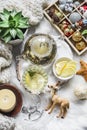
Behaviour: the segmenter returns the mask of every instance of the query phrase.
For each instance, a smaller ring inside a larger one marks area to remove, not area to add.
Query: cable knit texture
[[[15,124],[13,119],[11,118],[9,118],[5,116],[2,116],[0,113],[0,130],[14,130]]]
[[[15,119],[7,117],[8,116],[2,116],[4,115],[0,114],[0,130],[24,130],[24,128],[18,124],[16,122],[15,124]]]
[[[10,80],[10,71],[9,66],[11,65],[12,61],[12,55],[11,50],[10,50],[8,45],[3,44],[2,40],[1,42],[0,40],[0,83],[8,83]]]

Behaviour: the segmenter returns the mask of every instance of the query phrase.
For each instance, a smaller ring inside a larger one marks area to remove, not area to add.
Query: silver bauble
[[[73,12],[69,17],[70,20],[73,24],[82,19],[81,18],[81,17],[79,13],[77,12]]]

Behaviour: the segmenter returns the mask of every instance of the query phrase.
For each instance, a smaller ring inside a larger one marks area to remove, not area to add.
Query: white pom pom
[[[75,96],[79,99],[87,99],[87,88],[84,86],[79,86],[75,88],[74,92]]]

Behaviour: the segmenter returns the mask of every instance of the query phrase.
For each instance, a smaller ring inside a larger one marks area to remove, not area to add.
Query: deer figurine
[[[60,108],[60,111],[58,115],[57,114],[57,119],[59,117],[64,118],[67,112],[67,109],[69,109],[69,101],[66,99],[60,97],[56,94],[56,90],[57,91],[60,84],[59,80],[55,85],[50,85],[49,87],[49,85],[47,86],[51,89],[52,97],[51,101],[47,108],[45,109],[46,111],[50,110],[49,113],[50,115],[57,104]]]

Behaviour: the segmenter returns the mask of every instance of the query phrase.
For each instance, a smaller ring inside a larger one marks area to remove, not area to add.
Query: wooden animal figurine
[[[47,111],[50,110],[49,113],[50,115],[57,104],[60,108],[60,111],[58,115],[57,114],[57,118],[62,117],[60,118],[64,118],[67,112],[67,109],[69,109],[69,101],[66,99],[59,97],[56,93],[56,92],[58,89],[60,82],[58,82],[54,85],[47,86],[51,89],[52,97],[52,98],[49,105],[48,106],[45,110]]]

